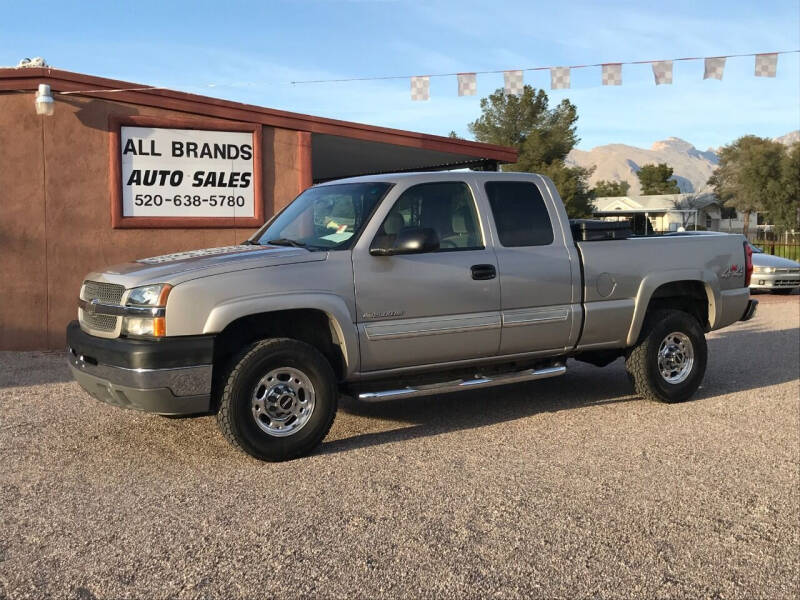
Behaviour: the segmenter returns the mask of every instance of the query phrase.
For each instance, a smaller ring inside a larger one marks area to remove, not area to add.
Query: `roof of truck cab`
[[[504,179],[537,178],[542,176],[534,173],[518,172],[480,171],[449,170],[451,171],[428,171],[414,172],[386,173],[345,178],[333,180],[318,184],[320,186],[324,186],[353,183],[378,182],[385,182],[396,183],[409,180],[422,182],[452,180],[462,179],[466,176],[475,176],[486,179]]]

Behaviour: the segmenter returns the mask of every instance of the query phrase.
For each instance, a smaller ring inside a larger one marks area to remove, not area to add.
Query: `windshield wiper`
[[[284,246],[288,246],[300,248],[306,248],[306,243],[286,238],[278,238],[273,240],[269,240],[267,243],[271,245]]]
[[[261,245],[259,242],[250,240],[245,240],[239,245]]]

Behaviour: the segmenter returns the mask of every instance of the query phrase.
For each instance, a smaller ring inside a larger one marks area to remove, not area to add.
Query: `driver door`
[[[477,208],[473,191],[464,180],[445,180],[411,185],[402,192],[382,219],[376,214],[375,220],[382,224],[364,236],[353,253],[355,293],[361,356],[361,370],[365,372],[477,358],[497,354],[500,341],[500,289],[494,252],[486,247],[483,232],[489,230]],[[371,244],[387,244],[402,231],[433,229],[439,240],[439,248],[433,251],[387,256],[372,256],[369,251]]]

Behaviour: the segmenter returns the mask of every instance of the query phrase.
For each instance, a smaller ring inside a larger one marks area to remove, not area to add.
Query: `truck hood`
[[[112,266],[99,272],[90,273],[85,279],[120,284],[128,288],[154,283],[169,283],[173,285],[196,278],[247,269],[294,264],[306,262],[323,261],[327,258],[327,252],[321,251],[313,252],[300,248],[277,246],[239,245],[188,251],[158,256]]]

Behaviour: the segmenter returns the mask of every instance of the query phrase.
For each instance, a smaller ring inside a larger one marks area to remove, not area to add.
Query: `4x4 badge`
[[[737,264],[733,264],[728,267],[721,273],[720,278],[726,279],[732,277],[742,277],[744,274],[743,267]]]

